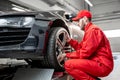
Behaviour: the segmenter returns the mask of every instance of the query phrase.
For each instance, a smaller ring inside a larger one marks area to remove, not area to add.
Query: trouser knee
[[[65,62],[64,66],[65,70],[69,72],[70,71],[74,68],[73,67],[69,60]]]

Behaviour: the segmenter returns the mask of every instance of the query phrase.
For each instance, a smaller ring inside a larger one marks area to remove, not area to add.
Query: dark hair
[[[89,21],[92,21],[92,18],[88,18]]]

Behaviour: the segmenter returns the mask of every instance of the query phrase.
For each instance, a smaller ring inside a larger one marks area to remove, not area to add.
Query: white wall
[[[120,0],[91,0],[91,2],[92,2],[94,6],[92,7],[91,8],[92,13],[95,15],[108,13],[113,12],[120,11]]]
[[[102,78],[102,80],[120,80],[120,52],[115,52],[113,53],[114,59],[114,68],[112,72],[106,77]]]

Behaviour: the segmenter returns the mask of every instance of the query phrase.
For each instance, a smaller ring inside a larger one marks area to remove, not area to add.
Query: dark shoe
[[[102,80],[100,78],[96,78],[96,80]]]
[[[102,80],[100,78],[96,78],[96,80]],[[74,80],[76,79],[71,79]]]

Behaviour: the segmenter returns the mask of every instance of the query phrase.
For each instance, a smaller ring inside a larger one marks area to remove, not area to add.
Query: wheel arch
[[[57,27],[61,27],[65,28],[68,32],[70,35],[70,32],[67,25],[66,24],[62,19],[57,19],[53,21],[51,26],[50,27],[50,28]]]

